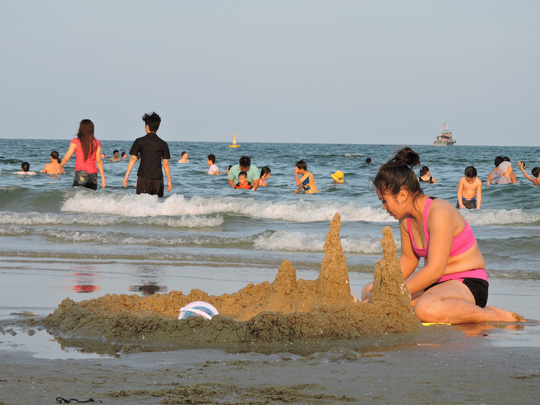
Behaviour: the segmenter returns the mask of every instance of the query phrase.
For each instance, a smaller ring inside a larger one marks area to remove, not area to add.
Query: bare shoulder
[[[428,226],[433,224],[435,227],[444,226],[449,226],[455,230],[453,231],[459,230],[459,232],[462,230],[465,224],[465,220],[459,211],[454,205],[447,201],[442,199],[434,200],[430,209],[428,222]]]
[[[446,200],[437,198],[432,202],[429,213],[429,221],[433,220],[437,220],[437,222],[442,221],[446,221],[461,215],[454,205],[447,201]]]

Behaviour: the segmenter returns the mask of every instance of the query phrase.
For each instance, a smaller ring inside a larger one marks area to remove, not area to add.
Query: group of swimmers
[[[460,179],[458,187],[458,200],[455,208],[466,209],[480,209],[482,197],[482,181],[478,178],[477,169],[473,166],[468,166],[464,172],[465,176]],[[517,183],[517,179],[515,174],[512,169],[512,166],[508,157],[497,156],[494,161],[495,169],[490,172],[487,178],[487,185],[504,184],[508,184]],[[540,186],[540,167],[534,167],[531,171],[532,177],[525,172],[525,163],[519,160],[518,165],[524,176],[536,186]],[[426,166],[421,166],[417,179],[419,183],[425,183],[430,184],[437,183],[437,180],[431,176],[430,169]]]

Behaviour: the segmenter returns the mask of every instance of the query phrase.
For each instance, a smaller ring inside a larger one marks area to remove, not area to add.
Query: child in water
[[[307,171],[307,165],[305,161],[301,160],[296,163],[294,171],[295,173],[295,178],[297,186],[301,186],[293,193],[297,193],[303,189],[306,194],[318,193],[319,192],[315,183],[313,175],[311,172]],[[298,175],[302,176],[300,179]]]
[[[455,208],[466,209],[480,209],[482,194],[481,195],[482,187],[482,182],[477,176],[477,170],[472,166],[468,166],[464,171],[465,176],[460,179],[458,190],[458,201]]]
[[[267,166],[263,166],[260,173],[260,177],[259,186],[267,186],[266,181],[270,176],[271,174],[271,169]]]
[[[525,169],[525,163],[522,161],[518,161],[518,166],[521,170],[525,177],[535,185],[540,187],[540,167],[534,167],[531,171],[532,177],[527,174],[524,169]]]
[[[235,189],[252,189],[253,185],[248,181],[247,176],[247,172],[243,171],[239,173],[238,178],[238,182],[235,187]]]
[[[12,174],[23,175],[35,175],[36,173],[32,171],[29,171],[30,167],[30,164],[27,162],[23,162],[21,165],[21,167],[22,171],[15,172]]]

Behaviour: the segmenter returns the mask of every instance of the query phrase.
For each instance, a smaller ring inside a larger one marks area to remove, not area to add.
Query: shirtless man
[[[478,179],[476,169],[472,166],[468,166],[465,170],[465,176],[460,179],[458,190],[458,201],[455,208],[466,209],[480,209],[482,196],[481,192],[482,188],[482,183],[480,179]]]
[[[109,159],[109,161],[114,162],[122,161],[122,157],[119,156],[119,152],[118,150],[114,150],[113,152],[113,156]]]
[[[61,168],[59,172],[58,170],[60,166],[61,159],[59,159],[59,154],[57,151],[53,151],[50,155],[51,162],[46,164],[40,173],[50,174],[56,176],[57,172],[61,174],[65,173],[63,168]]]

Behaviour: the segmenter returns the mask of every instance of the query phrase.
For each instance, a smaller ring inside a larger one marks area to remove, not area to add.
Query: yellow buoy
[[[233,142],[230,146],[229,144],[229,148],[236,148],[240,146],[240,145],[236,143],[236,136],[234,132],[233,137]]]

